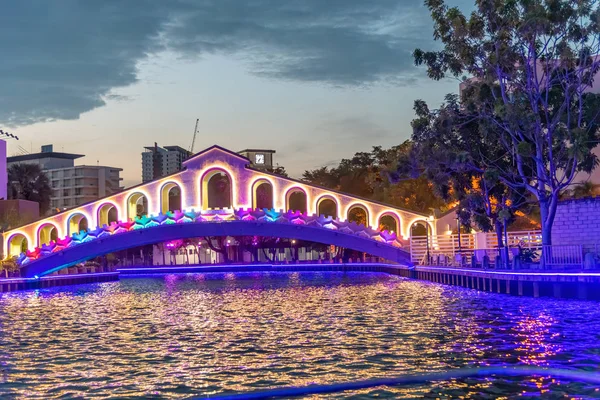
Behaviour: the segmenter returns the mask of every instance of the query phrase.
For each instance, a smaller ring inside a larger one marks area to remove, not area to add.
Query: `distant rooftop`
[[[190,154],[189,150],[183,148],[179,146],[157,146],[155,143],[155,146],[145,146],[144,148],[149,151],[154,151],[155,149],[164,150],[173,151],[177,151]]]
[[[7,163],[35,160],[47,158],[66,159],[74,160],[79,158],[84,157],[84,155],[68,153],[60,152],[50,152],[44,152],[36,153],[7,157]]]
[[[61,159],[74,160],[78,158],[84,157],[84,155],[68,153],[60,152],[53,152],[53,144],[41,146],[41,152],[39,153],[25,154],[11,157],[7,157],[7,163],[15,162],[19,162],[35,160],[52,158],[57,159]]]

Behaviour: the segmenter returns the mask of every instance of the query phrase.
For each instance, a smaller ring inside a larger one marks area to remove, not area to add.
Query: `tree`
[[[40,206],[40,213],[44,214],[49,210],[52,191],[49,180],[47,176],[38,164],[13,164],[8,169],[8,199],[20,199],[38,202]]]
[[[505,170],[492,159],[486,161],[485,167],[494,170],[502,183],[515,189],[526,189],[539,203],[544,246],[552,244],[551,231],[560,194],[570,185],[578,171],[590,172],[598,162],[592,151],[597,142],[599,97],[589,93],[600,66],[600,6],[596,0],[477,0],[475,9],[468,19],[456,8],[448,8],[443,0],[425,0],[434,22],[434,38],[443,44],[443,50],[426,52],[419,49],[414,51],[416,65],[426,65],[429,77],[438,81],[448,74],[458,77],[468,73],[462,106],[467,114],[477,121],[480,127],[480,137],[496,143],[504,149],[515,168]]]
[[[499,247],[503,247],[503,227],[514,218],[514,213],[527,205],[527,197],[523,190],[515,190],[501,182],[495,169],[487,168],[487,161],[492,160],[505,171],[511,170],[512,166],[504,150],[495,143],[491,142],[492,135],[482,137],[479,131],[480,127],[478,121],[465,114],[456,95],[448,95],[444,104],[438,110],[430,111],[426,104],[419,100],[415,102],[416,119],[412,121],[413,133],[412,137],[413,145],[409,156],[400,159],[397,172],[398,179],[408,176],[424,176],[433,186],[436,193],[446,201],[456,204],[457,213],[462,225],[470,229],[472,221],[484,232],[495,230]]]
[[[284,167],[277,164],[276,166],[267,168],[267,171],[274,174],[285,177],[288,177],[288,174]]]
[[[342,159],[338,165],[332,168],[324,167],[304,172],[302,180],[325,187],[362,197],[421,212],[429,212],[434,208],[443,208],[445,205],[441,199],[434,194],[432,185],[423,177],[391,181],[399,159],[408,155],[413,145],[409,140],[385,150],[380,146],[373,147],[371,152],[358,152],[350,159]]]
[[[570,192],[572,198],[579,199],[593,196],[594,194],[595,188],[593,183],[589,181],[588,181],[577,184]]]

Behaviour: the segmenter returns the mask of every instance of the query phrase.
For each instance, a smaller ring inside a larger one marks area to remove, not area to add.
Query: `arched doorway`
[[[272,184],[268,181],[264,180],[259,180],[253,184],[253,197],[252,199],[253,203],[252,205],[254,209],[274,209],[273,190]]]
[[[162,186],[160,195],[161,199],[161,212],[165,214],[170,211],[177,211],[182,209],[182,193],[181,189],[178,184],[172,182],[168,182]]]
[[[232,181],[228,174],[221,170],[215,170],[205,174],[202,180],[202,197],[203,209],[216,209],[233,208],[232,189]]]
[[[88,230],[88,222],[86,217],[82,214],[75,214],[69,217],[67,226],[68,226],[67,232],[68,236],[72,235],[79,232]]]
[[[328,216],[332,217],[333,219],[337,219],[338,215],[337,208],[337,203],[332,199],[327,197],[323,197],[317,201],[317,215],[321,215]]]
[[[143,194],[138,192],[130,195],[127,201],[127,217],[130,221],[148,214],[148,198]]]
[[[22,253],[26,252],[28,249],[28,243],[27,239],[24,235],[20,234],[15,234],[8,239],[7,246],[8,247],[7,252],[8,258],[18,256]]]
[[[380,231],[387,231],[391,233],[396,233],[398,237],[400,236],[399,227],[399,222],[396,217],[390,214],[383,214],[379,219],[378,223],[378,227]]]
[[[286,193],[286,207],[287,211],[298,211],[305,214],[307,213],[307,195],[302,189],[298,188],[294,188]]]
[[[98,226],[101,227],[105,225],[109,225],[114,222],[118,222],[118,210],[112,203],[106,203],[99,207],[97,214]]]
[[[38,247],[56,240],[58,237],[58,231],[56,227],[52,224],[48,223],[41,226],[38,230]]]
[[[360,225],[369,226],[369,215],[367,210],[365,206],[359,205],[354,205],[349,208],[347,218],[348,222],[354,222]]]

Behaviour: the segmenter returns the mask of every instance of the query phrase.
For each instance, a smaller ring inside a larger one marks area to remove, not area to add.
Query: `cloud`
[[[416,47],[430,42],[431,21],[420,0],[304,0],[300,1],[262,0],[247,1],[223,0],[122,1],[118,0],[86,1],[67,0],[50,2],[30,0],[4,3],[0,19],[0,55],[0,124],[16,126],[57,119],[77,119],[81,113],[103,106],[114,90],[136,83],[139,63],[164,50],[173,51],[184,57],[194,58],[209,54],[235,55],[245,61],[249,72],[265,78],[348,87],[364,86],[377,82],[393,84],[410,84],[417,76],[410,53]]]

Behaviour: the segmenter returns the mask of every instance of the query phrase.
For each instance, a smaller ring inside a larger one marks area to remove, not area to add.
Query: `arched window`
[[[298,211],[302,213],[307,213],[307,195],[302,189],[298,188],[294,188],[286,193],[286,209],[289,211]]]
[[[399,236],[399,222],[396,218],[396,217],[390,214],[383,214],[379,219],[378,223],[378,227],[380,231],[384,231],[386,230],[392,233],[397,233]]]
[[[72,236],[73,234],[88,230],[88,222],[86,217],[82,214],[74,214],[68,218],[67,231],[68,236]]]
[[[58,237],[58,231],[56,227],[52,224],[47,223],[41,226],[38,230],[38,247],[56,240]]]
[[[101,227],[105,225],[109,225],[114,222],[118,222],[118,213],[117,209],[114,205],[110,203],[105,203],[98,209],[98,213],[97,217],[98,221],[98,226]]]
[[[259,180],[253,184],[253,208],[264,209],[270,209],[274,208],[273,199],[273,188],[270,182],[265,180]]]
[[[8,247],[7,252],[9,257],[19,256],[22,253],[26,252],[28,249],[28,243],[27,239],[24,235],[20,234],[16,234],[11,236],[8,240]]]
[[[410,228],[410,235],[411,237],[420,236],[429,236],[427,235],[432,233],[428,231],[428,223],[424,221],[414,221]]]
[[[181,189],[177,183],[171,182],[167,182],[161,189],[161,212],[164,214],[170,211],[181,211],[182,207],[182,194]]]
[[[335,201],[330,198],[325,197],[320,199],[317,203],[317,215],[331,216],[333,219],[337,219],[338,215],[337,210],[337,205]]]
[[[148,214],[148,200],[146,196],[141,193],[137,192],[130,195],[127,200],[127,216],[128,220],[133,220],[142,216]]]
[[[365,207],[361,205],[354,205],[349,208],[347,218],[348,221],[356,223],[360,225],[369,226],[369,216],[367,211]]]
[[[202,179],[202,197],[203,209],[213,209],[232,208],[233,206],[232,189],[232,181],[228,174],[221,170],[214,170],[204,175]]]

